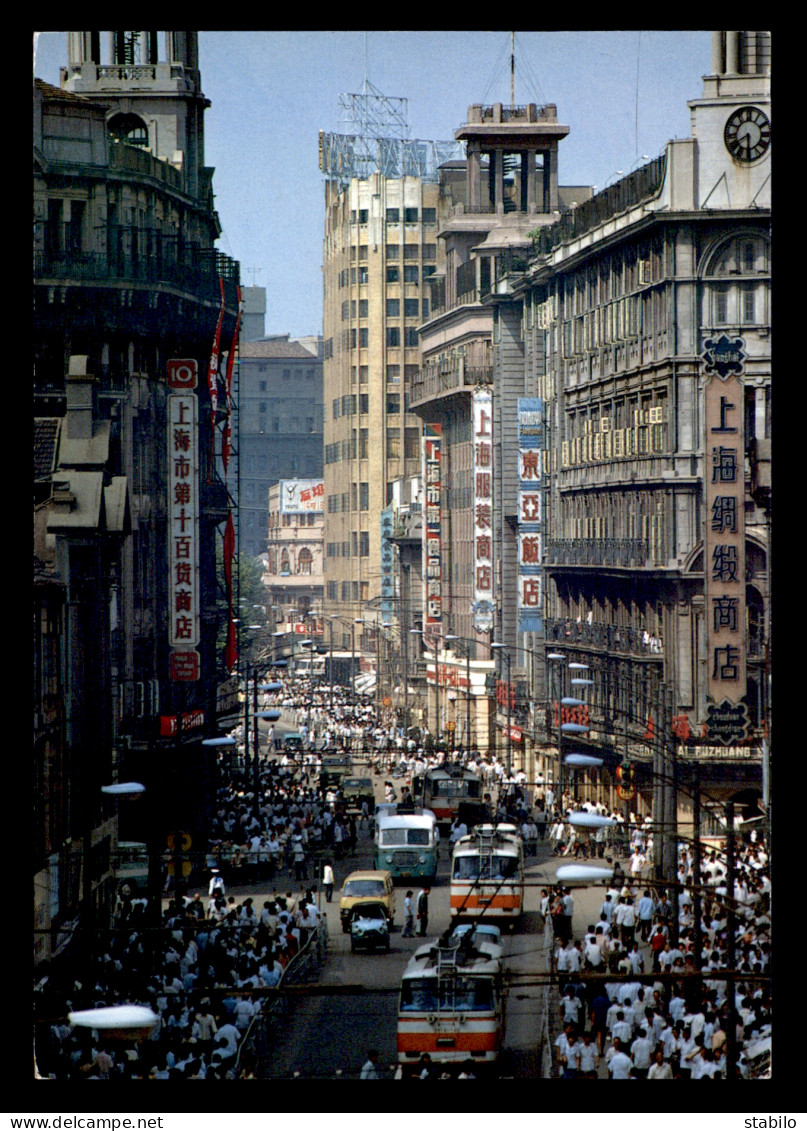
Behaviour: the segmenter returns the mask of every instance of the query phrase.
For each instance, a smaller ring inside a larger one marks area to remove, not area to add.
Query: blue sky
[[[223,231],[219,248],[241,262],[243,282],[267,288],[266,333],[291,333],[292,337],[322,332],[323,177],[318,168],[318,131],[341,132],[339,94],[361,92],[365,78],[385,96],[408,99],[409,136],[430,140],[452,140],[472,103],[510,102],[510,31],[240,31],[200,31],[199,50],[203,92],[212,104],[205,116],[205,160],[215,168],[214,189]],[[669,138],[690,136],[688,99],[699,98],[711,63],[711,31],[578,31],[516,32],[515,36],[515,104],[555,102],[559,121],[571,128],[559,151],[559,183],[602,186],[661,151]],[[41,32],[37,38],[35,75],[58,86],[60,65],[66,64],[65,32]]]

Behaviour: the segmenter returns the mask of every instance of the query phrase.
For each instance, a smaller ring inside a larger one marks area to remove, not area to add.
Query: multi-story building
[[[268,491],[282,479],[321,478],[323,467],[322,351],[320,338],[291,339],[289,334],[276,334],[240,343],[238,377],[238,421],[235,441],[239,464],[239,549],[245,556],[256,557],[267,553]]]
[[[275,614],[268,620],[279,629],[282,625],[301,623],[312,616],[321,617],[323,590],[323,531],[324,519],[322,505],[324,494],[323,479],[284,479],[270,488],[268,494],[268,526],[267,559],[263,582],[267,589],[267,604]]]
[[[199,847],[213,795],[212,762],[200,740],[216,731],[216,717],[229,691],[228,665],[216,642],[223,610],[215,555],[230,508],[214,464],[227,404],[222,383],[207,380],[216,331],[223,352],[232,340],[236,325],[238,265],[214,248],[220,229],[213,204],[212,171],[204,165],[203,108],[194,32],[70,32],[60,88],[34,81],[34,402],[38,458],[35,510],[40,671],[37,710],[36,859],[39,927],[55,945],[60,928],[81,908],[86,922],[107,915],[118,835],[152,842],[156,864],[170,834],[181,829]],[[100,787],[129,779],[145,783],[147,800],[130,812],[119,811]],[[61,682],[55,676],[56,653],[62,655]]]
[[[639,766],[639,793],[649,805],[652,760],[654,788],[669,780],[672,752],[677,754],[680,785],[695,766],[715,797],[751,802],[760,795],[767,712],[769,491],[771,354],[770,275],[770,40],[767,32],[715,32],[712,74],[705,77],[702,96],[690,102],[692,136],[669,142],[663,154],[539,232],[529,267],[496,280],[491,288],[502,345],[496,377],[503,387],[530,388],[535,439],[524,443],[512,427],[508,443],[521,453],[538,451],[536,487],[543,501],[533,564],[543,572],[543,638],[556,672],[572,661],[588,665],[591,682],[583,696],[589,731],[574,739],[604,758],[607,774],[625,757]],[[533,531],[513,488],[505,486],[501,505],[517,532]],[[560,689],[551,676],[532,689],[535,703],[557,700]],[[547,669],[538,661],[532,674],[539,679]],[[679,807],[688,808],[685,791],[678,793]],[[534,633],[528,646],[542,650]]]
[[[344,135],[320,135],[320,165],[327,178],[325,187],[324,292],[324,339],[325,610],[343,620],[341,644],[348,646],[347,626],[382,598],[382,512],[391,504],[393,481],[420,474],[420,422],[407,409],[405,390],[419,363],[418,325],[430,316],[430,297],[424,282],[439,268],[438,228],[440,200],[436,171],[442,160],[456,155],[456,143],[412,141],[405,134],[405,100],[386,99],[367,84],[363,94],[342,96],[354,117],[354,126]]]
[[[493,667],[490,643],[515,644],[514,604],[508,600],[516,585],[515,535],[504,499],[510,496],[515,475],[516,449],[508,442],[515,425],[517,396],[532,393],[530,382],[513,380],[510,368],[493,362],[500,353],[509,360],[513,345],[500,331],[497,308],[490,301],[497,277],[525,264],[536,230],[556,222],[561,210],[590,198],[592,190],[558,185],[558,146],[570,128],[558,122],[555,105],[495,106],[471,105],[465,125],[454,134],[467,148],[466,160],[446,163],[440,170],[441,225],[438,233],[445,266],[430,278],[431,317],[420,326],[422,361],[407,387],[410,407],[437,436],[440,452],[442,514],[439,532],[431,523],[429,534],[440,542],[438,576],[426,582],[440,600],[424,610],[427,631],[428,677],[434,688],[429,715],[433,732],[453,723],[457,737],[487,750],[497,745],[486,680]],[[451,719],[452,688],[471,709]],[[496,378],[507,372],[507,383]]]

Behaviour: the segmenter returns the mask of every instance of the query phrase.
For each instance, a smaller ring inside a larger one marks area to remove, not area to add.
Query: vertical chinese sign
[[[538,398],[518,398],[518,606],[518,632],[541,632],[543,627],[543,509],[545,437],[542,401]]]
[[[167,362],[167,381],[172,391],[167,397],[169,583],[168,588],[169,610],[170,679],[192,681],[200,679],[198,644],[200,637],[199,592],[199,439],[198,431],[197,366],[196,360],[172,359]]]
[[[434,650],[436,664],[436,651],[442,620],[442,461],[441,456],[442,424],[424,424],[422,445],[424,496],[423,546],[424,576],[424,642],[427,648]]]
[[[383,624],[391,624],[393,615],[394,587],[393,546],[392,538],[393,528],[393,507],[389,506],[381,511],[380,515],[381,567],[381,619]]]
[[[492,399],[490,391],[476,390],[472,399],[473,425],[473,490],[474,512],[473,606],[474,626],[477,632],[490,632],[493,626],[494,606],[493,601],[494,583],[493,532],[493,476],[494,470],[492,420]]]
[[[707,690],[710,701],[708,730],[713,740],[727,742],[741,740],[745,735],[747,707],[741,703],[746,693],[746,595],[744,507],[744,388],[738,377],[744,356],[739,343],[722,338],[717,342],[707,342],[704,399],[706,437],[704,463],[704,561],[707,655]]]

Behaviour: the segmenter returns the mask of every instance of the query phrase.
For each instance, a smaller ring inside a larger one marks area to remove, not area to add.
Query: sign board
[[[280,514],[295,514],[322,513],[324,500],[324,479],[295,479],[293,480],[281,480],[279,486],[280,496]]]
[[[424,573],[424,644],[435,652],[442,622],[442,424],[423,423],[422,452],[424,492],[424,511],[422,528]]]
[[[169,547],[168,612],[170,646],[183,654],[169,665],[169,678],[176,680],[199,680],[199,655],[194,651],[200,640],[199,582],[199,461],[198,400],[195,390],[195,363],[180,359],[171,359],[167,366],[167,379],[174,391],[167,397],[167,482],[168,490],[167,523]]]
[[[543,403],[540,398],[518,398],[518,601],[518,632],[543,632],[543,499],[545,484],[544,458],[546,445]]]
[[[474,504],[473,595],[474,627],[479,632],[489,632],[493,623],[494,562],[493,553],[493,507],[494,457],[492,411],[492,397],[490,391],[477,389],[472,396],[473,430],[473,500]]]

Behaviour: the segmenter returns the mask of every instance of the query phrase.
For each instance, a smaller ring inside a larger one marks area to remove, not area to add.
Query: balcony
[[[549,566],[558,565],[609,566],[620,568],[636,568],[654,565],[646,541],[631,539],[570,539],[549,541],[545,543],[545,564]]]
[[[448,357],[424,364],[411,384],[409,392],[409,407],[452,393],[460,389],[471,389],[477,385],[493,385],[493,352],[490,342],[470,343],[462,353],[458,351]]]
[[[646,630],[600,622],[575,621],[569,618],[563,619],[544,618],[546,640],[577,646],[589,647],[611,653],[651,657],[661,660],[664,655],[663,641]]]
[[[219,298],[218,277],[237,283],[239,279],[239,264],[214,248],[184,248],[177,258],[167,251],[164,243],[156,253],[135,255],[123,253],[105,255],[100,253],[76,254],[68,251],[40,252],[35,255],[34,268],[34,283],[54,282],[110,284],[116,282],[141,283],[149,287],[159,284],[167,284],[200,297]]]

